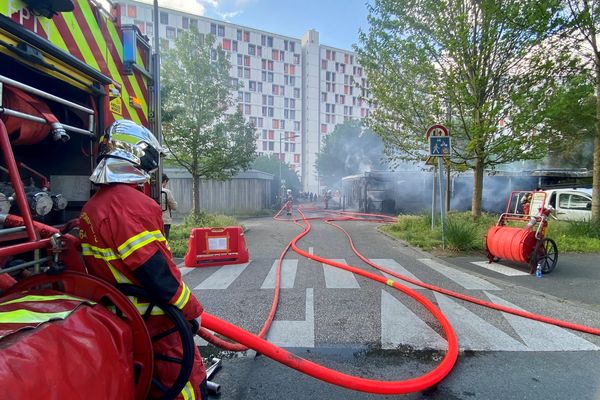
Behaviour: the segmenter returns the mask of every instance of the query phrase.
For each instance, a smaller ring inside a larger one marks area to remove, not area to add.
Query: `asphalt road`
[[[418,288],[420,293],[438,306],[454,326],[461,351],[454,370],[433,391],[403,395],[372,395],[338,387],[302,374],[249,350],[243,353],[224,352],[200,342],[203,357],[217,356],[224,359],[222,368],[213,379],[222,385],[221,399],[373,399],[377,398],[436,399],[600,399],[600,338],[507,315]],[[267,338],[297,355],[346,373],[378,380],[401,380],[413,378],[434,368],[445,353],[446,345],[439,323],[419,304],[402,293],[358,275],[341,273],[291,252],[286,258],[282,271],[282,289],[277,315]],[[584,280],[586,268],[598,272],[599,266],[585,267],[595,258],[581,255],[581,267],[567,267],[566,257],[555,272],[542,278],[525,275],[510,277],[475,266],[470,258],[440,259],[393,240],[377,231],[374,223],[343,222],[363,255],[388,268],[422,281],[482,299],[600,328],[599,295]],[[265,218],[243,221],[249,229],[246,236],[251,262],[245,265],[183,269],[184,279],[209,312],[253,332],[259,331],[270,307],[273,293],[272,282],[276,260],[285,246],[300,230],[298,226]],[[351,251],[344,234],[321,222],[316,222],[310,235],[298,243],[300,247],[314,254],[338,260],[367,271],[383,275],[360,261]]]

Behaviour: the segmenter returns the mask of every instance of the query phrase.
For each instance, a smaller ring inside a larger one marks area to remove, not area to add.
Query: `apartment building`
[[[195,27],[202,33],[215,35],[219,45],[230,54],[231,78],[242,86],[236,94],[238,106],[244,115],[257,129],[257,151],[259,155],[275,154],[297,172],[305,190],[317,193],[322,190],[315,166],[316,159],[324,136],[333,131],[335,125],[351,119],[359,119],[368,116],[369,108],[355,82],[365,87],[364,73],[353,52],[319,44],[319,32],[310,29],[299,39],[208,18],[179,10],[159,8],[159,26],[154,25],[152,4],[131,0],[119,0],[121,24],[135,24],[142,33],[152,38],[157,29],[161,42],[161,47],[171,47],[178,36],[185,30]]]

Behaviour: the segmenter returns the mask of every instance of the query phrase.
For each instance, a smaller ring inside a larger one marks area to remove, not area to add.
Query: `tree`
[[[175,42],[175,48],[165,51],[161,71],[163,123],[164,141],[176,163],[192,174],[193,212],[197,216],[200,212],[200,178],[224,180],[247,168],[255,157],[255,128],[245,121],[240,110],[234,111],[234,99],[232,91],[239,88],[233,85],[229,75],[230,63],[226,54],[221,48],[215,46],[215,38],[211,35],[203,35],[193,28],[182,33]]]
[[[551,53],[554,59],[549,59],[548,42],[557,29],[559,0],[376,0],[369,8],[370,32],[360,34],[361,47],[357,48],[359,62],[365,67],[371,100],[376,107],[366,123],[385,141],[387,154],[394,159],[424,160],[425,132],[431,124],[447,121],[453,141],[452,163],[474,170],[474,183],[471,209],[474,216],[480,216],[484,169],[513,161],[542,158],[554,136],[545,129],[542,113],[558,66],[563,66],[565,55]],[[453,117],[447,120],[448,109]]]
[[[595,130],[594,126],[596,115],[596,99],[594,95],[594,87],[591,74],[586,73],[567,77],[559,88],[557,88],[549,99],[545,112],[547,124],[564,137],[569,136],[572,140],[558,141],[553,145],[548,156],[545,161],[545,165],[558,168],[593,168],[593,154]]]
[[[600,224],[600,49],[598,41],[600,14],[600,2],[596,0],[563,0],[564,10],[566,21],[564,34],[562,38],[570,45],[570,53],[584,60],[580,67],[581,72],[590,75],[595,94],[595,101],[594,130],[592,136],[594,141],[593,150],[593,167],[592,220]]]
[[[367,171],[378,170],[385,168],[385,162],[381,161],[384,156],[384,148],[383,141],[370,130],[363,127],[359,121],[354,120],[336,126],[333,132],[324,138],[322,151],[317,155],[316,166],[318,172],[326,185],[331,186],[338,184],[344,176],[353,175]]]
[[[257,157],[252,164],[252,168],[261,171],[275,175],[275,186],[277,189],[277,193],[280,193],[281,184],[279,174],[281,170],[281,178],[285,183],[286,189],[290,189],[295,193],[300,192],[302,187],[299,179],[295,171],[290,168],[289,164],[280,161],[276,155],[272,154],[273,155],[265,155]]]

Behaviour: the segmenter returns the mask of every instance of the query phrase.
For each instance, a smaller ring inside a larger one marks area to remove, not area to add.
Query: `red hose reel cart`
[[[553,210],[550,206],[546,206],[546,196],[545,192],[529,191],[513,191],[510,196],[506,210],[500,217],[496,225],[488,230],[485,240],[485,246],[489,263],[504,259],[515,262],[528,264],[530,268],[529,273],[534,274],[539,269],[541,274],[548,274],[554,270],[558,261],[558,250],[555,241],[546,237],[549,213]]]

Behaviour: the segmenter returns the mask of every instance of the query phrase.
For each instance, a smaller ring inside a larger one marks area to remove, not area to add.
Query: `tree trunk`
[[[192,209],[193,214],[195,218],[196,218],[200,216],[200,176],[198,175],[192,175],[192,190],[193,194]]]
[[[478,157],[475,164],[474,171],[474,177],[472,199],[472,217],[479,217],[481,214],[482,194],[483,188],[484,164],[482,158]]]
[[[592,221],[596,223],[600,223],[600,55],[596,36],[597,32],[596,26],[592,23],[590,26],[590,37],[594,58],[595,84],[596,106],[595,131],[594,139],[593,160],[593,182],[592,205],[591,209],[592,213]],[[593,13],[588,1],[583,1],[584,11],[590,15],[592,21],[594,20]]]
[[[595,131],[593,157],[593,163],[592,208],[591,206],[592,214],[592,220],[596,223],[600,223],[600,66],[599,59],[596,63],[596,80],[595,84],[596,100],[596,110]]]

